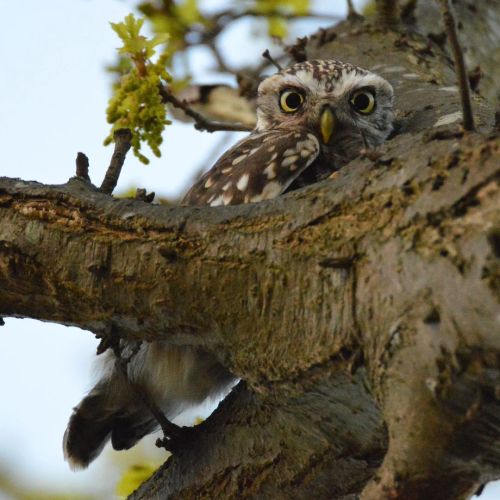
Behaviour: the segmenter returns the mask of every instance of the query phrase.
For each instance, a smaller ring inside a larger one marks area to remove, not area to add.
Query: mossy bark
[[[132,498],[355,498],[467,498],[479,484],[500,476],[500,339],[499,312],[500,198],[499,194],[500,138],[493,130],[494,120],[491,108],[476,96],[474,106],[479,132],[463,135],[458,128],[459,97],[450,60],[432,41],[417,34],[388,31],[357,23],[345,24],[311,38],[306,48],[308,57],[334,57],[375,69],[390,80],[395,87],[398,132],[375,156],[356,159],[329,180],[269,202],[223,208],[166,208],[137,201],[113,199],[76,177],[63,186],[49,186],[12,179],[0,178],[0,315],[36,318],[85,328],[101,336],[118,333],[121,337],[195,345],[208,350],[244,381],[196,431],[180,453],[172,457]]]

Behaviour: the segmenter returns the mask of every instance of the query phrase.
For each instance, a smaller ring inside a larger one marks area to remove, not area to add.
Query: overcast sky
[[[105,119],[105,110],[110,91],[109,79],[104,70],[105,65],[114,60],[114,50],[120,43],[108,23],[121,21],[135,3],[129,0],[26,0],[22,2],[3,1],[0,40],[2,51],[2,68],[0,72],[0,140],[2,157],[0,175],[50,183],[63,183],[74,174],[74,159],[78,151],[83,151],[90,158],[90,175],[95,184],[100,184],[112,151],[101,144],[109,129]],[[37,487],[96,493],[100,498],[109,497],[119,472],[108,464],[115,461],[107,450],[86,472],[71,473],[62,457],[62,436],[72,409],[90,387],[92,361],[97,343],[91,334],[77,329],[25,319],[6,318],[4,327],[0,328],[1,343],[0,356],[0,471],[12,471],[13,478],[21,484]],[[196,132],[191,126],[177,123],[166,131],[162,158],[145,167],[129,154],[117,190],[135,186],[169,196],[177,196],[186,188],[195,171],[204,164],[208,169],[207,158],[222,135]],[[256,61],[267,42],[251,39],[251,22],[244,21],[229,30],[222,41],[228,56],[235,63]],[[210,71],[211,60],[203,49],[191,55],[198,81],[207,83],[221,81],[219,76]],[[340,14],[344,13],[345,1],[336,2],[315,0],[316,10],[324,10],[326,4]],[[199,0],[202,4],[212,9],[228,3],[224,0]],[[298,27],[306,34],[319,23],[308,21]],[[500,489],[496,489],[498,496],[481,495],[481,499],[500,498]],[[228,139],[234,142],[241,134]],[[0,499],[9,498],[0,492]]]

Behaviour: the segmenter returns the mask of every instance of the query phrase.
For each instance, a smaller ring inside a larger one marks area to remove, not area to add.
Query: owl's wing
[[[181,205],[206,205],[214,206],[257,202],[273,198],[283,193],[287,188],[318,156],[320,149],[319,142],[313,134],[303,129],[288,131],[281,129],[275,129],[261,132],[254,132],[239,142],[219,159],[212,168],[197,181],[183,198]]]

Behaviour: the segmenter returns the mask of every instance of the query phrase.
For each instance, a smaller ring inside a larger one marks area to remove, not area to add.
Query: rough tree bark
[[[266,203],[222,208],[166,208],[107,196],[78,177],[59,187],[5,178],[0,179],[0,315],[36,318],[85,328],[101,336],[112,335],[146,340],[164,339],[177,344],[196,345],[212,353],[244,380],[208,420],[196,428],[180,453],[172,457],[132,498],[356,498],[466,498],[485,481],[500,477],[500,347],[499,322],[500,276],[499,163],[500,143],[491,108],[476,97],[474,107],[478,132],[464,135],[458,130],[460,105],[451,63],[439,46],[417,34],[381,30],[357,23],[321,32],[306,44],[307,57],[335,57],[377,70],[394,84],[399,131],[375,157],[357,159],[328,181]]]

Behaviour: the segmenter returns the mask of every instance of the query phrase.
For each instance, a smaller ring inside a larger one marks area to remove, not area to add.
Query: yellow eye
[[[375,99],[373,93],[365,90],[361,90],[356,92],[351,96],[350,103],[353,108],[358,112],[362,114],[369,114],[373,112],[375,108]]]
[[[304,99],[302,94],[296,91],[292,90],[286,90],[281,93],[280,99],[280,105],[281,109],[285,112],[290,113],[297,111],[303,103]]]

